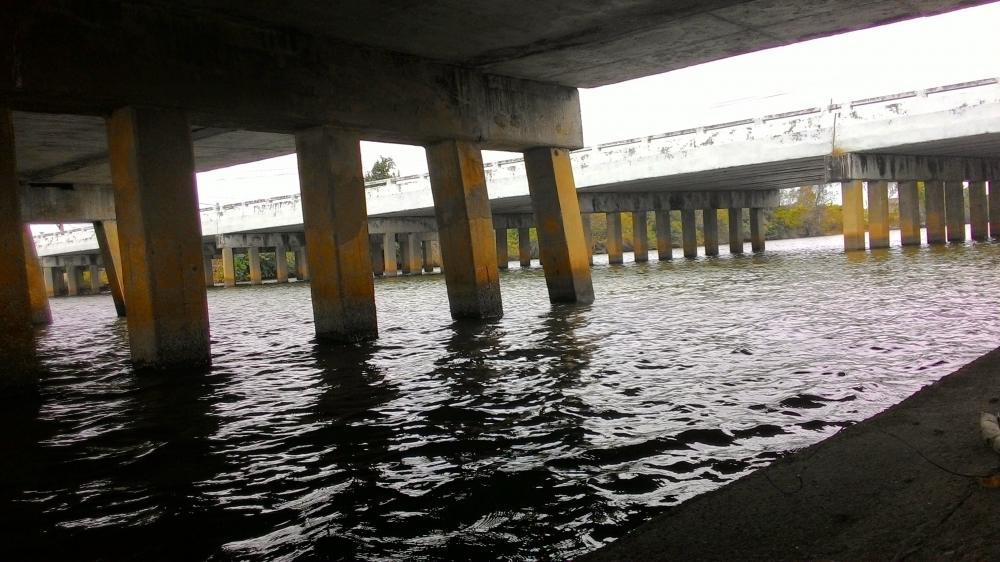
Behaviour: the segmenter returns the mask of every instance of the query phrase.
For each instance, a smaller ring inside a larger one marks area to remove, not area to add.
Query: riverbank
[[[978,423],[980,411],[1000,411],[1000,348],[983,356],[882,413],[846,429],[828,439],[790,455],[727,486],[695,498],[651,520],[614,543],[580,559],[587,562],[629,560],[1000,560],[1000,488],[989,488],[970,475],[988,475],[998,471],[999,456],[982,442]]]

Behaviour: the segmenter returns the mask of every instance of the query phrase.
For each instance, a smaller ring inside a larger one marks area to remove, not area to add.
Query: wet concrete
[[[981,440],[978,419],[980,411],[1000,411],[1000,348],[978,359],[882,413],[842,431],[831,438],[797,452],[724,487],[695,498],[655,518],[609,546],[581,558],[589,562],[619,560],[1000,560],[1000,524],[995,512],[1000,505],[1000,488],[991,488],[980,477],[997,473],[999,457]]]

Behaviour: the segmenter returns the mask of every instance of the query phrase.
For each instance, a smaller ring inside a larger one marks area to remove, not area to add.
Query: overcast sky
[[[834,101],[845,101],[927,87],[1000,76],[1000,41],[996,40],[1000,22],[1000,2],[929,18],[924,18],[753,53],[628,82],[581,91],[585,144],[589,145],[814,106]],[[294,155],[197,175],[201,204],[225,203],[294,192],[298,190]],[[380,155],[394,157],[401,175],[421,174],[427,171],[423,147],[362,142],[362,153],[366,171]],[[509,153],[485,152],[484,160],[518,157]]]

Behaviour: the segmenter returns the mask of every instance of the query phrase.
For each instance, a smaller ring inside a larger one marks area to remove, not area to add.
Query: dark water
[[[125,329],[107,296],[53,300],[54,323],[42,336],[46,364],[40,408],[8,404],[3,410],[0,558],[80,559],[525,559],[566,558],[612,540],[659,512],[872,415],[1000,343],[1000,292],[996,287],[1000,245],[978,244],[844,256],[838,238],[770,243],[768,255],[594,268],[597,302],[591,307],[550,307],[541,270],[512,271],[501,278],[506,316],[494,325],[457,325],[450,322],[442,276],[378,280],[376,286],[381,338],[370,346],[334,347],[313,343],[308,286],[301,284],[209,291],[215,367],[206,375],[135,376],[129,369]]]

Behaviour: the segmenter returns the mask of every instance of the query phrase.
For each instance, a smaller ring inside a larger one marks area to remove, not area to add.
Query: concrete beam
[[[534,214],[527,214],[494,214],[493,219],[494,227],[498,229],[519,229],[523,228],[528,229],[536,227]]]
[[[633,212],[667,209],[675,210],[721,209],[734,207],[743,208],[772,208],[780,205],[779,190],[764,190],[667,192],[580,192],[579,197],[581,212],[588,213]]]
[[[856,180],[913,181],[987,181],[1000,177],[1000,158],[978,158],[943,156],[926,156],[859,153],[849,153],[826,157],[826,183]]]
[[[93,264],[100,265],[104,265],[104,260],[99,256],[95,254],[74,254],[70,255],[44,256],[39,258],[40,265],[43,267],[86,267]]]
[[[437,232],[437,223],[433,217],[390,217],[388,218],[368,218],[368,229],[370,234],[397,233],[416,233]]]
[[[290,233],[238,233],[217,235],[215,242],[217,248],[274,248],[282,244],[287,248],[297,249],[305,246],[303,233],[294,232]]]
[[[45,185],[21,184],[22,200],[22,216],[25,223],[43,224],[80,223],[115,220],[114,190],[111,186],[87,184]]]

